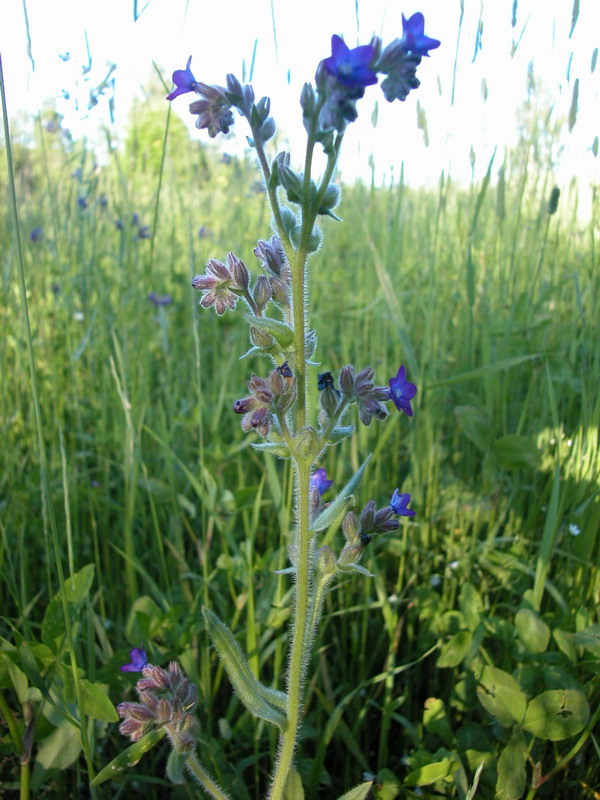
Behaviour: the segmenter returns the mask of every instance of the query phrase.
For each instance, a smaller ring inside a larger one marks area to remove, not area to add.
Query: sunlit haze
[[[378,87],[371,87],[359,105],[359,120],[350,126],[340,167],[343,179],[370,178],[372,162],[377,180],[392,180],[404,165],[405,178],[413,185],[436,182],[442,170],[458,179],[482,178],[497,147],[496,164],[501,165],[505,150],[518,140],[517,116],[528,96],[528,69],[541,89],[534,101],[543,109],[552,109],[552,120],[563,120],[555,179],[566,185],[575,174],[582,180],[582,193],[590,182],[598,182],[598,162],[593,152],[600,95],[594,59],[598,28],[597,5],[583,0],[576,24],[572,27],[572,3],[565,0],[480,3],[466,0],[462,25],[460,0],[424,0],[415,6],[381,0],[306,0],[302,4],[278,0],[251,0],[214,3],[180,0],[115,0],[76,2],[72,0],[27,0],[31,50],[29,58],[24,8],[20,0],[7,0],[0,36],[10,115],[24,111],[34,115],[44,101],[53,100],[74,135],[94,139],[101,125],[111,124],[116,134],[124,127],[132,98],[143,96],[142,86],[155,79],[154,61],[170,87],[172,70],[183,68],[190,54],[196,79],[222,85],[228,71],[247,78],[253,63],[252,81],[258,95],[269,94],[283,141],[300,160],[303,133],[298,98],[303,81],[313,80],[316,64],[330,53],[331,33],[343,35],[348,44],[367,43],[373,32],[381,36],[385,44],[402,33],[402,11],[408,16],[418,10],[424,12],[427,34],[442,40],[434,58],[425,58],[418,72],[422,86],[403,103],[387,104]],[[95,108],[88,110],[89,92],[107,76],[110,64],[114,63],[114,122],[110,120],[108,101],[113,91],[110,87]],[[243,151],[246,132],[239,123],[229,137],[219,142],[225,152]],[[193,129],[186,96],[175,99],[172,109],[186,121],[193,136],[207,137]],[[567,124],[576,78],[579,82],[577,115],[571,133]],[[428,124],[426,133],[413,124],[419,107]],[[378,122],[373,128],[375,102]]]

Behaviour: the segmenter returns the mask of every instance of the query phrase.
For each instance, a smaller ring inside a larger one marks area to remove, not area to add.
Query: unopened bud
[[[359,526],[355,513],[351,511],[345,515],[342,525],[342,530],[348,544],[351,545],[356,543],[359,537]]]
[[[233,278],[233,286],[243,291],[247,290],[249,285],[249,273],[243,261],[236,256],[232,251],[227,256],[227,264]]]
[[[333,574],[336,570],[336,566],[334,557],[330,547],[327,544],[318,550],[317,569],[321,575],[325,576]]]
[[[340,370],[339,381],[340,387],[343,393],[350,396],[354,395],[355,380],[354,367],[351,365],[347,365]]]
[[[250,334],[250,339],[253,345],[262,349],[269,349],[275,345],[275,340],[271,335],[251,325],[249,330]]]
[[[262,312],[269,301],[271,299],[272,293],[271,287],[269,281],[265,276],[262,275],[257,278],[253,292],[253,298],[258,312]]]

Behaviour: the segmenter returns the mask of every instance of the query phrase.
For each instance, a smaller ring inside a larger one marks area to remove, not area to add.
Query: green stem
[[[311,462],[298,458],[296,474],[298,503],[297,542],[298,554],[295,593],[295,614],[293,626],[291,651],[289,663],[287,727],[281,738],[278,759],[268,800],[281,800],[285,790],[288,776],[292,765],[301,718],[303,689],[307,656],[305,644],[311,588],[310,564],[309,499],[309,483]]]
[[[321,615],[322,608],[327,588],[335,574],[325,576],[321,575],[317,578],[316,586],[309,614],[309,619],[306,630],[305,645],[307,651],[310,651],[314,642],[318,625]]]
[[[204,768],[194,754],[191,754],[186,761],[186,766],[202,788],[215,800],[230,800],[229,796],[216,782]]]

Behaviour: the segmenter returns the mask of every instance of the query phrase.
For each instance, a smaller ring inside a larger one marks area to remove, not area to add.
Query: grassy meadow
[[[410,493],[417,516],[371,544],[361,561],[375,577],[338,580],[328,597],[310,674],[299,765],[308,798],[333,798],[365,778],[377,776],[373,798],[596,798],[600,780],[598,730],[600,461],[598,197],[589,221],[576,215],[576,186],[563,186],[556,213],[548,213],[554,181],[548,161],[525,130],[520,148],[496,159],[484,181],[462,188],[442,174],[437,189],[345,185],[338,212],[344,224],[324,220],[325,244],[313,258],[310,292],[318,346],[310,394],[316,406],[318,371],[371,365],[384,385],[403,363],[419,388],[413,419],[394,414],[327,452],[322,464],[339,489],[370,451],[375,452],[356,499],[386,504],[394,487]],[[221,259],[232,249],[256,273],[255,240],[270,236],[270,215],[253,160],[223,159],[209,147],[188,141],[181,124],[163,110],[131,124],[126,146],[112,149],[104,167],[82,141],[69,142],[48,115],[38,118],[29,140],[14,134],[12,152],[19,231],[9,202],[0,219],[0,634],[0,794],[11,798],[28,779],[33,797],[182,798],[196,796],[191,784],[173,788],[166,779],[163,744],[107,784],[90,790],[90,778],[129,744],[117,731],[115,704],[131,698],[135,677],[119,672],[131,649],[144,643],[151,664],[177,659],[200,689],[201,757],[237,800],[262,798],[277,737],[236,700],[203,628],[200,608],[206,604],[228,622],[264,682],[283,685],[293,579],[274,571],[286,567],[294,503],[290,465],[255,451],[231,409],[253,371],[265,375],[265,362],[237,357],[249,348],[242,315],[203,313],[189,281],[213,257]],[[0,177],[3,198],[11,197],[4,147]],[[19,283],[21,254],[27,291],[27,318]],[[321,541],[341,544],[341,532],[330,528]]]

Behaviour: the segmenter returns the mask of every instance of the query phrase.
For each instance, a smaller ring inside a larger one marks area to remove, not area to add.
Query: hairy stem
[[[281,800],[293,760],[301,718],[304,680],[307,656],[305,644],[311,589],[310,562],[309,499],[310,460],[298,459],[296,472],[298,504],[297,537],[296,544],[298,549],[295,594],[295,613],[293,625],[291,650],[289,664],[287,727],[280,740],[279,753],[269,797],[270,800]]]
[[[230,800],[229,796],[216,782],[204,768],[194,754],[187,757],[186,766],[188,770],[193,776],[200,786],[215,800]]]

